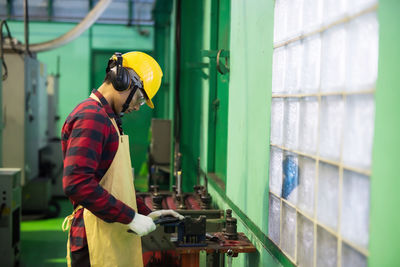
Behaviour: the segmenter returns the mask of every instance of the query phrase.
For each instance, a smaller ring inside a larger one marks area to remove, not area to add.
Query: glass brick
[[[321,74],[321,92],[339,92],[343,91],[345,82],[346,66],[346,30],[344,25],[340,25],[327,31],[322,34],[322,51]]]
[[[348,1],[347,4],[348,13],[351,15],[358,13],[368,8],[369,8],[378,3],[378,0],[351,0],[353,1]]]
[[[290,94],[297,93],[300,91],[300,76],[301,72],[302,54],[302,43],[299,41],[297,41],[288,45],[287,44],[286,53],[286,69],[285,78],[284,91]]]
[[[321,102],[319,118],[319,130],[320,134],[319,139],[319,155],[324,158],[339,161],[340,156],[340,152],[342,137],[343,120],[344,106],[344,102],[342,96],[329,96],[327,97],[322,97]]]
[[[301,72],[300,91],[304,93],[315,93],[319,91],[320,79],[321,43],[320,35],[317,34],[303,40],[303,58]]]
[[[297,260],[298,266],[302,266],[306,267],[313,266],[314,252],[314,226],[312,222],[305,217],[298,213],[297,238]]]
[[[280,42],[284,40],[286,36],[286,20],[288,9],[287,11],[288,0],[276,0],[275,2],[274,15],[274,42]]]
[[[291,0],[287,6],[288,10],[287,11],[286,23],[287,27],[286,31],[287,37],[287,39],[291,39],[301,34],[302,26],[302,16],[303,4],[303,0]]]
[[[321,27],[322,22],[323,0],[304,0],[303,5],[303,31],[304,33],[308,33],[318,29]]]
[[[316,175],[316,164],[315,160],[305,157],[299,157],[299,178],[298,201],[298,208],[313,218],[314,212],[314,195]]]
[[[337,267],[337,238],[331,234],[321,227],[317,226],[317,267]]]
[[[324,0],[323,3],[323,23],[324,25],[328,25],[346,16],[347,3],[350,1],[342,0]]]
[[[284,128],[284,146],[290,149],[294,150],[298,150],[299,128],[300,105],[299,98],[287,98],[285,105]]]
[[[281,248],[293,258],[294,258],[295,251],[296,233],[296,210],[291,207],[285,203],[283,203],[282,206],[282,239]]]
[[[379,37],[377,16],[376,13],[370,13],[353,20],[349,23],[348,32],[348,48],[347,67],[346,90],[351,91],[369,90],[374,88],[376,83],[378,68],[378,49]]]
[[[280,94],[280,93],[284,92],[285,67],[286,61],[285,57],[286,53],[285,47],[279,47],[281,48],[274,49],[273,58],[273,67],[272,88],[272,92],[276,94]]]
[[[368,176],[345,170],[343,174],[342,210],[341,221],[341,233],[343,238],[365,248],[368,248],[369,232],[369,220],[370,186],[370,180]]]
[[[270,191],[279,196],[281,196],[282,188],[282,171],[283,153],[281,149],[275,147],[271,147],[270,154],[270,170],[269,183]]]
[[[299,140],[299,151],[310,154],[315,155],[317,151],[318,133],[318,109],[319,103],[317,97],[307,97],[301,99],[300,106],[300,115]]]
[[[281,98],[274,98],[272,99],[271,108],[271,143],[277,145],[282,145],[283,141],[283,133],[284,117],[284,113],[285,101]]]
[[[282,186],[282,197],[294,205],[297,205],[297,200],[299,180],[299,171],[298,158],[297,154],[292,153],[288,152],[284,152],[284,156],[282,164],[283,179]]]
[[[346,244],[342,242],[342,260],[341,258],[342,263],[341,267],[367,267],[367,258],[359,252],[355,250]]]
[[[374,129],[375,105],[374,95],[357,95],[347,96],[346,100],[344,136],[343,145],[343,161],[345,165],[366,169],[370,169],[371,165]]]
[[[280,199],[271,194],[269,196],[269,209],[268,230],[268,234],[271,240],[275,242],[278,246],[280,243],[280,217],[281,203]]]
[[[325,225],[330,227],[335,230],[337,229],[338,217],[338,208],[339,186],[339,171],[338,167],[328,164],[320,162],[319,166],[318,185],[318,192],[317,213],[317,217],[319,221]]]

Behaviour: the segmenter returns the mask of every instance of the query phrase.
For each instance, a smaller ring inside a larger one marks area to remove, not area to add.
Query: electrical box
[[[20,254],[20,232],[21,210],[21,170],[16,168],[0,168],[0,246],[0,253],[1,265],[11,267],[16,265],[19,260]]]
[[[4,125],[2,138],[3,144],[2,149],[3,167],[12,168],[21,168],[21,182],[23,186],[26,182],[38,176],[38,163],[39,137],[38,94],[39,80],[40,64],[36,58],[27,55],[10,52],[5,52],[4,58],[8,68],[8,77],[2,84],[2,98]]]

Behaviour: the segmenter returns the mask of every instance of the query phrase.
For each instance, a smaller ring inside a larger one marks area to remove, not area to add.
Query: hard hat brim
[[[146,99],[146,104],[152,109],[154,109],[154,105],[151,99]]]

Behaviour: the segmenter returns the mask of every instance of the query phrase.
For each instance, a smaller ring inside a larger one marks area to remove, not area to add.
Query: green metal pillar
[[[179,101],[180,105],[181,119],[179,127],[180,143],[180,152],[182,153],[181,166],[182,167],[183,191],[190,192],[192,191],[197,178],[197,159],[200,153],[200,124],[203,74],[201,70],[198,66],[203,60],[201,51],[203,43],[204,21],[204,1],[177,1],[181,2],[180,33],[180,46],[181,50],[176,52],[180,54],[180,68],[179,79],[180,87]]]
[[[379,24],[379,63],[376,96],[376,106],[375,129],[371,183],[370,233],[370,253],[368,265],[373,267],[388,266],[400,266],[400,245],[399,241],[400,233],[400,215],[399,210],[400,196],[399,192],[400,184],[398,163],[400,147],[400,126],[398,116],[400,112],[399,98],[400,94],[399,88],[400,84],[399,67],[400,63],[400,21],[398,17],[400,10],[400,2],[396,0],[380,0],[378,12]]]

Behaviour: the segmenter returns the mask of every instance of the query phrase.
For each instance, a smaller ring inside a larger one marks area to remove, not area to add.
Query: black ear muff
[[[127,69],[123,67],[122,63],[123,59],[121,53],[116,52],[114,55],[115,55],[117,59],[110,59],[108,66],[106,71],[112,71],[111,76],[111,81],[114,88],[118,91],[122,91],[127,90],[130,86],[131,81],[129,73]],[[111,69],[116,66],[116,70],[115,72],[111,70]]]
[[[117,74],[113,80],[112,83],[114,87],[117,91],[122,91],[127,90],[130,86],[130,79],[128,71],[124,68],[122,67]]]

